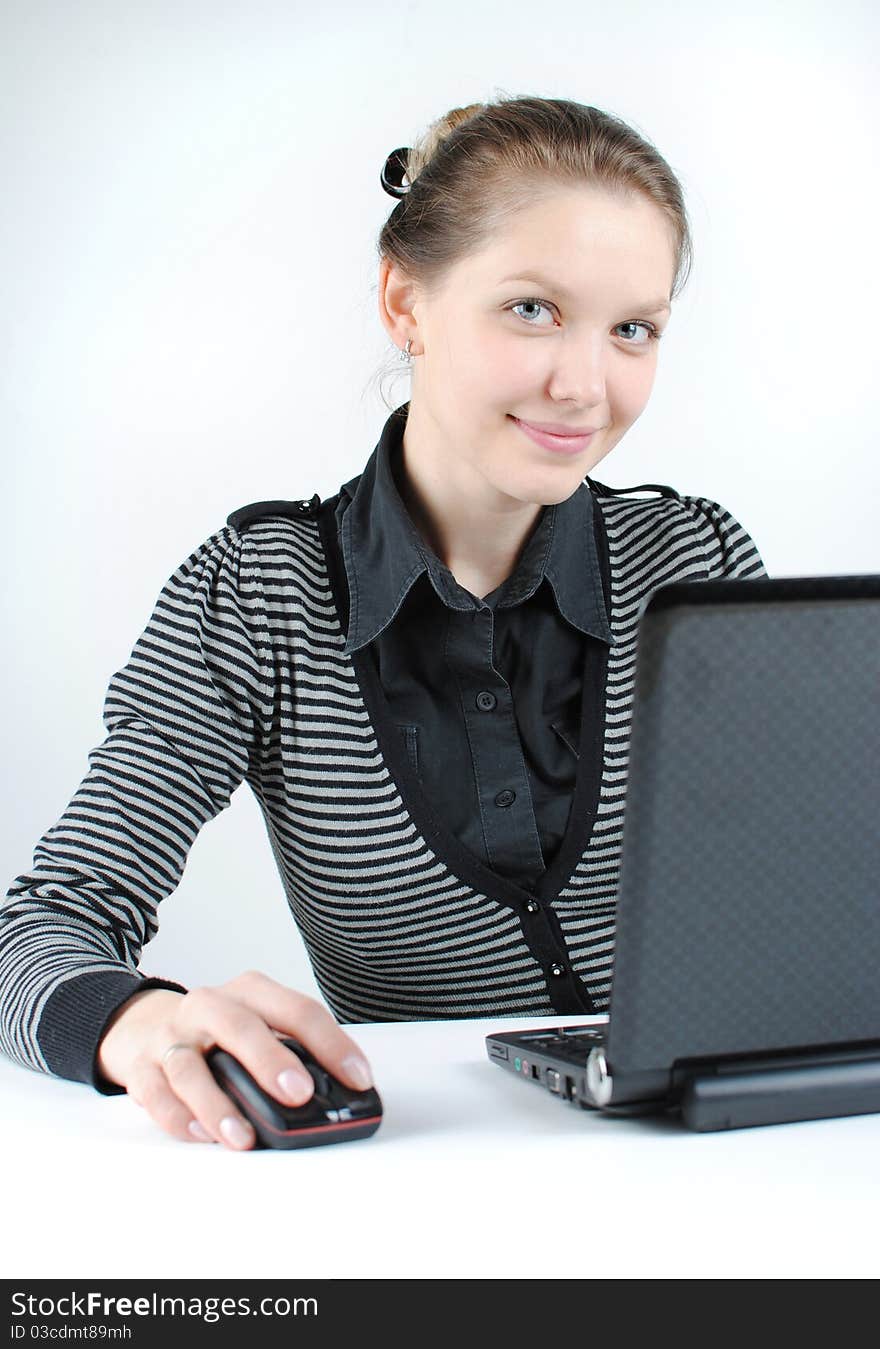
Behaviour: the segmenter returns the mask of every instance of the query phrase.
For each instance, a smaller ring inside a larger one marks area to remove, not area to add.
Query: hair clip
[[[411,147],[401,147],[392,151],[388,156],[380,175],[381,185],[388,194],[399,199],[404,197],[411,188],[412,184],[408,183],[406,187],[401,186],[405,175],[408,157],[411,152]]]

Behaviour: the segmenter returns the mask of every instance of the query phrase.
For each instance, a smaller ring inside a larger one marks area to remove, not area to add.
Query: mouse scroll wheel
[[[328,1076],[326,1072],[315,1064],[310,1064],[309,1070],[314,1082],[314,1089],[316,1094],[326,1097],[330,1097],[330,1084]]]

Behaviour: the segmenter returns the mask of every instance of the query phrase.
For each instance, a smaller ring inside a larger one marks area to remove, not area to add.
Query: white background
[[[108,678],[127,658],[168,575],[238,507],[253,500],[328,495],[363,468],[388,414],[376,378],[395,354],[378,319],[376,236],[394,204],[378,184],[383,160],[449,108],[504,95],[539,94],[588,102],[621,116],[655,144],[682,180],[694,234],[695,266],[663,342],[653,400],[596,475],[614,487],[658,481],[723,502],[755,537],[771,575],[879,572],[874,405],[880,307],[876,258],[877,6],[867,2],[718,5],[594,0],[340,3],[6,0],[0,22],[0,168],[2,172],[0,424],[4,513],[3,861],[8,879],[31,867],[34,842],[61,815],[105,732],[100,716]],[[246,787],[200,836],[141,967],[193,986],[258,966],[292,986],[316,991],[254,800]],[[384,387],[393,406],[408,396],[407,376]]]

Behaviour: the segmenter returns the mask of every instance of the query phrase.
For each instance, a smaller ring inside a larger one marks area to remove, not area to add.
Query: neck
[[[445,450],[411,405],[403,438],[397,486],[411,519],[427,544],[463,587],[480,598],[498,586],[512,573],[543,511],[541,504],[520,502],[498,491],[475,467],[461,456]]]

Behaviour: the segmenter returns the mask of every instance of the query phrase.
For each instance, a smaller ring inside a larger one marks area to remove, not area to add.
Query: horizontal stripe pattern
[[[624,809],[635,676],[636,640],[639,610],[650,591],[667,582],[767,576],[754,541],[724,507],[703,497],[684,496],[657,500],[614,498],[602,500],[610,552],[612,603],[611,625],[616,639],[609,652],[602,782],[594,827],[587,846],[570,881],[554,902],[573,964],[588,987],[598,1011],[608,1010],[613,958],[616,896],[619,882]]]
[[[93,1056],[112,1011],[143,986],[183,988],[163,975],[146,978],[137,969],[143,949],[158,929],[158,906],[177,886],[199,829],[223,810],[244,780],[257,796],[290,910],[302,933],[324,999],[341,1022],[553,1012],[544,972],[528,949],[517,913],[463,881],[420,835],[382,755],[345,644],[315,519],[259,519],[242,535],[229,524],[206,540],[168,579],[129,660],[110,680],[102,716],[109,735],[88,756],[89,770],[64,813],[36,845],[32,869],[15,878],[0,909],[0,1050],[26,1067],[88,1082],[107,1095],[119,1090],[96,1076]],[[600,800],[589,844],[554,904],[574,967],[600,1009],[608,1005],[639,609],[648,592],[664,581],[766,576],[757,548],[742,527],[720,504],[698,497],[636,499],[599,495],[610,550],[612,646],[609,653]]]

